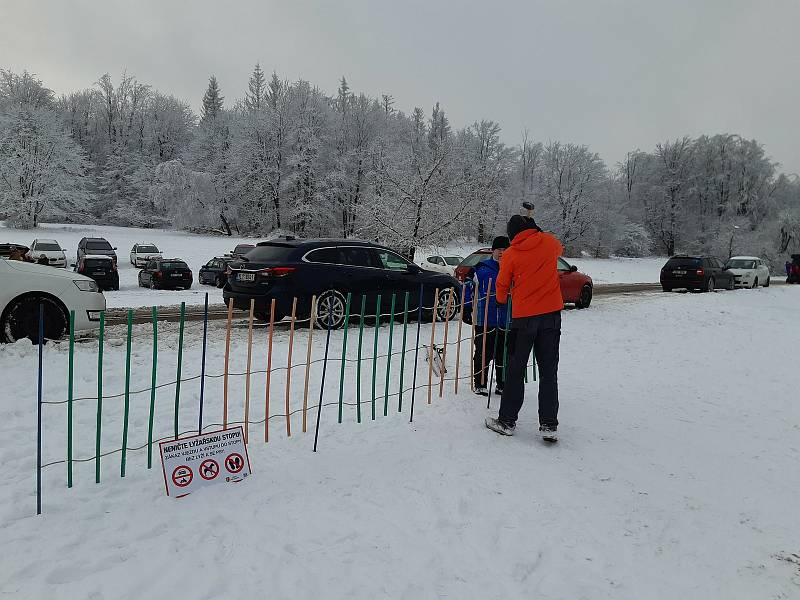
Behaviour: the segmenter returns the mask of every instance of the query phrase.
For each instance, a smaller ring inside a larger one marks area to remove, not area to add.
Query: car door
[[[571,303],[578,300],[581,290],[582,279],[572,270],[572,266],[559,256],[557,262],[557,266],[563,302]]]
[[[417,266],[412,264],[395,252],[383,248],[375,247],[371,250],[377,258],[381,275],[383,280],[383,296],[391,298],[392,293],[396,294],[396,306],[404,306],[405,294],[409,293],[409,310],[413,311],[418,307],[419,301],[420,281],[419,274],[424,272]],[[426,305],[432,306],[434,294],[434,289],[427,289],[424,294]]]
[[[769,269],[763,261],[759,260],[757,262],[758,272],[758,276],[760,285],[764,285],[768,281],[770,276]]]
[[[730,271],[726,270],[724,264],[718,259],[712,256],[709,260],[711,264],[711,269],[715,284],[715,289],[726,289],[729,285],[730,280],[734,277]]]
[[[157,266],[155,261],[148,261],[145,266],[140,272],[140,280],[143,285],[147,286],[151,285],[152,279],[152,273],[156,270]]]

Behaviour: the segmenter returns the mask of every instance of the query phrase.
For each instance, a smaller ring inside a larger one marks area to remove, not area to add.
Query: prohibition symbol
[[[188,486],[191,482],[193,478],[193,473],[191,469],[187,466],[179,466],[174,469],[172,475],[172,480],[175,485],[179,487],[184,487]]]
[[[212,480],[218,476],[220,468],[218,463],[213,459],[205,459],[201,464],[199,470],[200,475],[204,480],[208,481]]]
[[[238,473],[243,470],[244,464],[244,460],[242,456],[238,453],[231,453],[225,460],[225,465],[227,470],[232,474]]]

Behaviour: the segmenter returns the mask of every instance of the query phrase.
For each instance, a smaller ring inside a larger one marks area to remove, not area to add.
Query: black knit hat
[[[514,237],[522,231],[530,229],[541,231],[541,230],[536,223],[533,218],[520,215],[513,215],[508,222],[507,227],[508,239],[513,242]]]
[[[510,242],[507,236],[497,236],[492,240],[491,250],[493,251],[497,249],[506,249],[510,246]]]

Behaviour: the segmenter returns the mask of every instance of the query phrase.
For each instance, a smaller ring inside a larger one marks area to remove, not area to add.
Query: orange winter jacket
[[[517,234],[502,257],[496,287],[498,303],[506,303],[510,288],[512,299],[512,318],[519,318],[555,312],[564,309],[557,266],[557,260],[563,251],[561,243],[551,234],[531,229],[526,229]]]

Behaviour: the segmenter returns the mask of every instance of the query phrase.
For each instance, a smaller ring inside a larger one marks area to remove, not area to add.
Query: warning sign
[[[190,468],[186,466],[179,466],[174,469],[172,475],[172,480],[175,485],[182,488],[188,486],[191,482],[193,478],[193,474]]]
[[[200,476],[204,479],[209,481],[214,479],[219,473],[219,465],[216,460],[212,459],[206,459],[201,463],[200,468]]]
[[[239,482],[250,476],[251,472],[242,426],[235,428],[208,433],[188,438],[161,442],[160,449],[167,495],[178,497],[188,494],[204,486],[220,482]],[[220,475],[224,465],[224,476]]]
[[[236,474],[240,472],[244,466],[244,460],[240,454],[236,453],[233,453],[228,455],[225,461],[225,465],[228,472],[232,474]]]

